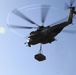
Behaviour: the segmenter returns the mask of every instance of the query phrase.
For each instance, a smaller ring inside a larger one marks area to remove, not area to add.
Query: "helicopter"
[[[25,44],[28,44],[29,47],[31,47],[31,45],[35,45],[39,43],[42,44],[52,43],[52,42],[56,41],[55,37],[67,26],[71,24],[72,24],[74,15],[76,15],[75,7],[76,9],[75,5],[74,7],[73,4],[75,0],[71,0],[70,3],[70,7],[67,3],[66,6],[67,6],[66,9],[70,9],[69,16],[68,15],[68,20],[64,22],[53,25],[54,26],[48,25],[49,26],[44,26],[45,19],[47,15],[50,8],[50,6],[48,5],[42,5],[42,26],[41,26],[37,24],[33,21],[27,17],[22,13],[20,11],[16,9],[13,11],[12,12],[19,17],[31,23],[32,24],[36,25],[38,27],[27,27],[29,26],[25,27],[27,26],[21,26],[11,25],[11,24],[9,25],[13,28],[26,29],[34,29],[34,28],[37,30],[30,32],[30,33],[28,37],[27,43],[26,41]],[[41,46],[40,47],[41,49]]]

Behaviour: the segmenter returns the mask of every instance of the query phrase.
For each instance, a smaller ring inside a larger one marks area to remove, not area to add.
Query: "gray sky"
[[[70,34],[61,32],[56,38],[58,40],[50,44],[43,45],[43,53],[46,57],[46,60],[41,62],[38,62],[38,61],[34,59],[34,55],[38,53],[40,45],[39,44],[31,47],[32,48],[27,47],[24,43],[25,43],[30,32],[34,30],[35,29],[29,30],[22,30],[14,29],[11,31],[7,26],[7,21],[8,21],[12,24],[22,25],[27,26],[33,26],[33,27],[35,26],[31,24],[26,21],[23,20],[16,16],[12,14],[11,13],[9,17],[9,15],[15,8],[18,9],[30,18],[37,23],[41,25],[41,19],[40,8],[36,8],[43,4],[52,6],[54,8],[50,8],[50,10],[48,14],[46,19],[45,26],[46,26],[55,22],[67,16],[68,16],[69,10],[64,11],[64,5],[66,1],[64,0],[6,0],[8,1],[4,0],[0,1],[0,31],[1,29],[0,38],[0,75],[76,75],[76,41],[76,34]],[[70,25],[64,29],[71,30],[75,30],[76,28],[76,19],[74,19],[74,25]],[[67,0],[68,5],[69,4],[69,0]],[[26,7],[28,6],[32,6],[30,8]],[[76,3],[75,4],[76,6]],[[33,9],[34,8],[36,9]],[[4,28],[1,28],[2,27]]]

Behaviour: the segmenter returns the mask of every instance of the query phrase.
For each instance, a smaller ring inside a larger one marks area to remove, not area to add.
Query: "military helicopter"
[[[33,21],[31,20],[18,10],[16,8],[13,12],[14,14],[23,19],[31,23],[32,24],[36,25],[38,27],[30,27],[26,26],[28,27],[24,26],[20,26],[12,25],[11,24],[9,25],[13,28],[26,29],[35,29],[33,28],[37,29],[37,30],[30,32],[27,42],[24,44],[28,44],[29,47],[31,47],[31,45],[35,45],[39,43],[44,44],[51,43],[56,40],[55,37],[56,36],[67,26],[71,24],[72,24],[73,20],[73,16],[76,15],[75,7],[76,7],[76,6],[74,6],[73,7],[74,0],[71,0],[70,3],[70,7],[67,3],[65,6],[66,6],[66,9],[70,9],[69,16],[68,15],[68,20],[64,22],[56,24],[52,26],[50,25],[45,27],[44,25],[45,19],[47,15],[50,8],[50,6],[48,5],[42,5],[42,26],[41,26],[37,24]],[[41,46],[40,47],[41,49]]]

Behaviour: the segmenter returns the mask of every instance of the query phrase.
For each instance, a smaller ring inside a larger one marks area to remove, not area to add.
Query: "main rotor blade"
[[[63,30],[62,32],[73,34],[76,34],[76,30]]]
[[[12,25],[8,26],[10,25],[7,26],[11,28],[23,29],[31,29],[35,28],[34,29],[39,27],[30,27],[22,26]]]
[[[31,23],[37,25],[35,26],[39,26],[39,25],[35,23],[35,22],[31,20],[18,10],[16,9],[12,11],[14,14],[25,20],[26,20]]]
[[[50,7],[49,5],[41,5],[41,20],[44,25],[44,23],[46,18],[49,11]]]
[[[50,26],[53,26],[61,23],[67,21],[67,18],[69,17],[66,17],[58,21],[51,24]]]

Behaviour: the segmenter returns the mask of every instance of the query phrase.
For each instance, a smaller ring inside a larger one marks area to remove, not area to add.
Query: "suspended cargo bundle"
[[[39,61],[47,60],[46,59],[46,58],[43,54],[39,53],[37,54],[36,54],[34,58]]]

